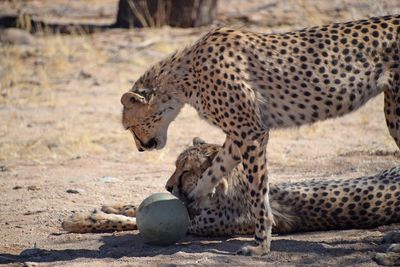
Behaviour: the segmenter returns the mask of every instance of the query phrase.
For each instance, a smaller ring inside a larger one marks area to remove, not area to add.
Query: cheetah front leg
[[[272,226],[274,224],[272,210],[270,206],[268,193],[269,189],[267,170],[266,148],[268,142],[269,134],[267,133],[256,140],[238,144],[239,148],[242,153],[242,162],[244,171],[246,175],[249,186],[249,198],[251,202],[252,212],[255,219],[255,232],[254,236],[255,240],[255,246],[248,245],[241,248],[238,252],[238,254],[249,255],[254,255],[254,256],[267,254],[270,250]]]
[[[223,177],[228,176],[231,171],[240,163],[241,159],[240,152],[238,148],[229,136],[227,136],[223,146],[214,158],[211,165],[202,175],[199,179],[195,188],[189,195],[189,200],[190,198],[192,202],[188,205],[190,209],[195,212],[198,205],[204,205],[204,201],[206,201],[209,195],[213,194],[216,186],[221,183]]]
[[[214,159],[211,166],[204,172],[196,187],[189,196],[193,201],[189,208],[196,210],[195,206],[205,202],[205,200],[222,178],[223,176],[227,174],[242,160],[244,170],[248,180],[249,188],[248,197],[251,201],[252,211],[256,220],[255,229],[255,246],[244,246],[238,252],[238,254],[249,255],[264,255],[268,253],[270,248],[273,219],[272,211],[269,202],[268,194],[269,188],[266,167],[267,162],[266,157],[266,150],[269,134],[267,133],[255,140],[233,142],[228,136],[223,147]]]

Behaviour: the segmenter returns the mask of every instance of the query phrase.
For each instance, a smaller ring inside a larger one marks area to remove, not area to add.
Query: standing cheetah
[[[273,227],[273,232],[280,234],[309,231],[323,231],[337,229],[364,228],[371,228],[381,225],[400,222],[400,166],[379,173],[375,175],[351,179],[329,180],[307,180],[302,182],[270,184],[270,198],[272,210],[276,223]],[[189,210],[191,219],[188,232],[191,234],[210,237],[217,236],[248,234],[254,234],[255,219],[252,213],[247,194],[248,186],[243,168],[240,164],[216,187],[214,195],[195,210]],[[175,171],[166,184],[166,189],[184,201],[196,185],[204,170],[208,168],[221,147],[196,140],[193,146],[187,149],[177,157]],[[136,207],[132,205],[117,205],[113,206],[103,206],[101,211],[74,214],[63,222],[63,228],[70,232],[86,233],[91,232],[108,232],[130,230],[136,230]],[[378,260],[386,260],[390,254],[376,254]]]
[[[120,98],[123,105],[122,122],[124,127],[131,131],[139,151],[163,148],[166,144],[168,127],[185,103],[192,105],[203,118],[222,129],[227,135],[223,146],[214,159],[212,164],[203,174],[189,197],[193,199],[192,207],[205,200],[222,178],[241,162],[247,178],[249,199],[253,214],[257,219],[254,236],[256,245],[242,247],[237,253],[249,255],[265,255],[270,249],[273,216],[268,196],[269,189],[268,185],[266,148],[270,129],[297,126],[343,115],[353,111],[381,92],[385,93],[385,105],[384,110],[389,131],[400,148],[400,14],[308,28],[298,31],[276,34],[265,34],[225,28],[219,28],[208,33],[195,43],[156,64],[143,74],[130,90]]]

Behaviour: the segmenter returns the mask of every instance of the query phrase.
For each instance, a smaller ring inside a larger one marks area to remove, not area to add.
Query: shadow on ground
[[[112,258],[116,259],[124,257],[152,257],[160,255],[172,255],[178,252],[191,253],[211,253],[217,256],[228,255],[234,255],[236,250],[247,242],[232,238],[204,238],[189,236],[184,240],[178,244],[170,246],[153,246],[144,244],[139,234],[126,234],[119,236],[102,236],[100,240],[103,243],[98,250],[86,249],[77,249],[49,250],[36,248],[23,250],[19,255],[15,255],[6,253],[0,253],[0,264],[15,263],[31,261],[45,263],[59,261],[70,261],[79,258],[88,258],[95,259]],[[369,246],[373,241],[369,239],[354,241],[349,241],[343,240],[327,244],[319,242],[283,239],[273,241],[271,251],[281,253],[311,253],[318,257],[324,256],[335,257],[350,255],[354,253],[363,253],[377,249]],[[343,248],[343,245],[352,244],[355,242],[360,243],[365,243],[365,248],[361,249]],[[264,259],[268,260],[269,256]]]

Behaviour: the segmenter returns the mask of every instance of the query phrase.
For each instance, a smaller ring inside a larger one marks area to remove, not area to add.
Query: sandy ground
[[[277,266],[376,266],[371,257],[375,251],[384,251],[387,246],[380,243],[382,234],[391,230],[398,229],[399,225],[384,226],[377,229],[319,232],[274,237],[271,253],[265,257],[232,256],[234,252],[252,237],[240,237],[225,239],[206,239],[189,236],[178,245],[166,247],[155,247],[144,245],[137,231],[111,234],[67,234],[60,227],[61,221],[72,212],[90,210],[103,204],[124,203],[138,203],[149,194],[162,191],[166,180],[173,171],[175,158],[191,141],[193,137],[200,136],[207,141],[221,144],[225,138],[219,130],[200,120],[193,109],[186,107],[170,127],[167,147],[163,151],[138,153],[129,133],[124,131],[120,123],[120,97],[149,65],[178,48],[190,43],[210,28],[190,29],[173,29],[166,27],[159,29],[124,30],[117,29],[90,35],[75,34],[65,35],[37,34],[26,44],[0,44],[0,260],[0,264],[18,265],[77,266],[172,266],[185,265],[256,266],[260,265]],[[342,118],[293,129],[272,131],[268,149],[271,181],[296,181],[304,179],[350,178],[374,173],[399,164],[400,154],[384,123],[382,95],[378,97],[356,112]],[[400,13],[400,4],[396,1],[330,1],[236,1],[231,4],[221,0],[218,23],[246,27],[265,32],[283,31],[333,21],[340,21],[390,13]],[[116,12],[115,1],[98,0],[80,1],[56,1],[13,1],[0,3],[0,10],[10,12],[23,8],[40,17],[65,21],[86,21],[95,18],[109,23]],[[78,16],[80,12],[91,16]]]

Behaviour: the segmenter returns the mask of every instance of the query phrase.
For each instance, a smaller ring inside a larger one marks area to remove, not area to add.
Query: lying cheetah
[[[245,246],[237,253],[251,255],[264,255],[270,248],[273,214],[268,196],[269,189],[268,185],[266,149],[270,129],[296,126],[344,115],[357,109],[379,93],[384,92],[385,98],[384,110],[389,131],[395,142],[400,148],[400,14],[314,27],[287,33],[265,34],[226,28],[219,28],[208,33],[192,45],[159,62],[143,74],[130,91],[124,94],[121,99],[123,106],[122,125],[132,132],[138,151],[162,149],[166,145],[168,127],[185,103],[192,105],[203,118],[222,129],[226,134],[226,140],[210,166],[202,175],[189,196],[193,206],[200,205],[228,173],[241,162],[247,179],[248,204],[257,221],[254,234],[256,246]]]
[[[277,184],[270,184],[270,198],[272,209],[276,224],[273,228],[273,232],[280,234],[305,231],[358,228],[370,228],[385,224],[400,222],[400,166],[372,176],[362,177],[354,179],[332,180],[310,180],[302,182]],[[191,218],[190,222],[189,233],[204,236],[214,236],[248,234],[254,234],[256,218],[252,215],[247,192],[248,186],[243,168],[239,166],[216,187],[216,193],[208,200],[207,205],[201,206],[195,211],[189,210]],[[176,162],[176,170],[166,184],[166,189],[184,201],[195,187],[202,172],[210,166],[220,147],[216,145],[206,144],[197,140],[193,146],[181,153]],[[136,209],[134,205],[103,206],[102,210],[89,213],[74,214],[64,222],[62,226],[66,231],[79,233],[136,230]],[[376,256],[385,259],[386,254],[379,254]]]

